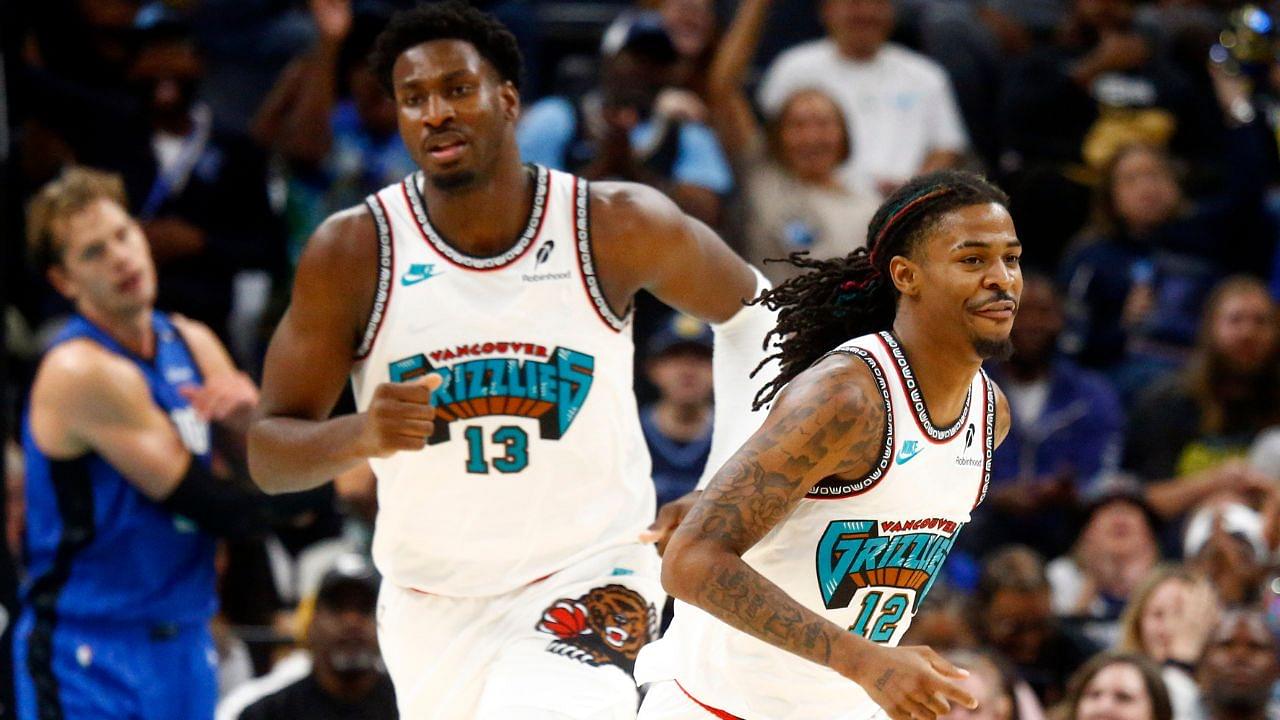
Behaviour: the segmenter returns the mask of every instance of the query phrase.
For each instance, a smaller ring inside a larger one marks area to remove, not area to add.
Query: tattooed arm
[[[670,542],[663,560],[662,584],[674,596],[698,606],[732,626],[791,653],[833,669],[861,685],[895,720],[930,720],[949,711],[947,697],[974,708],[977,701],[948,678],[964,675],[928,648],[888,648],[871,643],[809,610],[744,562],[741,556],[784,519],[817,481],[832,475],[855,477],[869,471],[883,447],[885,414],[881,395],[867,366],[855,357],[834,354],[798,376],[778,398],[761,428],[718,472]]]

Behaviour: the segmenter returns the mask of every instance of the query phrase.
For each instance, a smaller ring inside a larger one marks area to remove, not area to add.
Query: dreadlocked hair
[[[785,262],[808,271],[761,293],[751,304],[762,304],[778,313],[777,325],[765,338],[766,346],[776,339],[777,351],[759,364],[756,373],[772,360],[779,360],[780,372],[760,389],[753,402],[756,410],[772,401],[785,385],[831,350],[852,338],[891,329],[895,318],[899,293],[888,273],[890,261],[897,256],[910,257],[923,238],[946,214],[964,207],[994,203],[1007,208],[1009,199],[999,188],[977,174],[958,171],[941,171],[916,177],[898,189],[879,208],[868,226],[866,245],[843,257],[821,260],[809,257],[807,252],[793,253],[786,259],[765,262]]]

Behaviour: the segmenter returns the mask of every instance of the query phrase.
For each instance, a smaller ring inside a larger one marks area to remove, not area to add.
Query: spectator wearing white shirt
[[[760,90],[759,99],[766,113],[776,113],[791,93],[808,86],[823,90],[837,100],[844,111],[857,152],[841,171],[847,187],[862,190],[874,190],[885,195],[916,174],[954,166],[968,147],[968,139],[946,71],[931,59],[888,41],[895,22],[892,0],[821,0],[821,15],[828,37],[796,46],[780,55],[769,68]]]

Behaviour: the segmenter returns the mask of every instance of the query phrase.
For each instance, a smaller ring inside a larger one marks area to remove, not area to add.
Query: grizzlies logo
[[[392,362],[388,368],[391,382],[404,382],[429,373],[438,374],[444,382],[431,396],[438,421],[428,443],[432,445],[450,440],[450,423],[456,420],[495,415],[526,417],[538,420],[540,438],[559,440],[577,417],[588,395],[594,381],[595,357],[569,348],[556,347],[551,349],[529,343],[507,342],[474,343],[428,354],[418,354]],[[527,359],[512,358],[512,354],[524,354]]]
[[[631,675],[640,649],[656,636],[657,614],[653,606],[635,591],[622,585],[612,584],[591,591],[576,599],[559,599],[548,608],[534,629],[555,636],[546,649],[550,652],[594,666],[616,665]]]
[[[882,521],[868,520],[834,521],[829,524],[817,545],[817,576],[825,606],[829,609],[847,608],[858,589],[874,586],[916,591],[913,613],[930,589],[953,545],[962,525],[945,519],[932,518],[912,521]]]

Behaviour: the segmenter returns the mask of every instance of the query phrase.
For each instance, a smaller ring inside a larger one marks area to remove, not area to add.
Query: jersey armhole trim
[[[197,375],[197,383],[203,385],[207,376],[205,370],[200,364],[199,360],[190,343],[177,323],[174,323],[171,317],[165,317],[164,320],[172,330],[177,341],[184,349]]]
[[[378,278],[374,301],[361,342],[356,351],[354,359],[358,362],[367,358],[375,343],[388,309],[393,285],[392,280],[394,272],[394,254],[392,233],[382,201],[377,195],[370,195],[365,202],[371,213],[376,227],[379,246],[378,251]]]
[[[992,471],[996,428],[996,398],[993,384],[985,371],[980,369],[983,390],[985,415],[983,425],[983,462],[981,482],[973,507],[975,510],[984,500],[988,493]]]
[[[884,441],[879,459],[869,472],[854,480],[847,480],[832,476],[819,481],[806,494],[805,499],[816,500],[833,500],[849,498],[866,493],[878,485],[888,473],[893,459],[895,446],[894,425],[892,402],[885,371],[875,357],[865,349],[858,347],[848,347],[830,351],[824,357],[839,353],[855,356],[862,360],[871,371],[881,393],[885,414],[883,434]]]
[[[630,303],[621,315],[614,312],[605,297],[596,274],[590,232],[589,201],[589,182],[574,175],[574,220],[576,239],[577,256],[582,279],[588,298],[597,314],[606,325],[615,332],[623,332],[632,316],[634,306]]]

